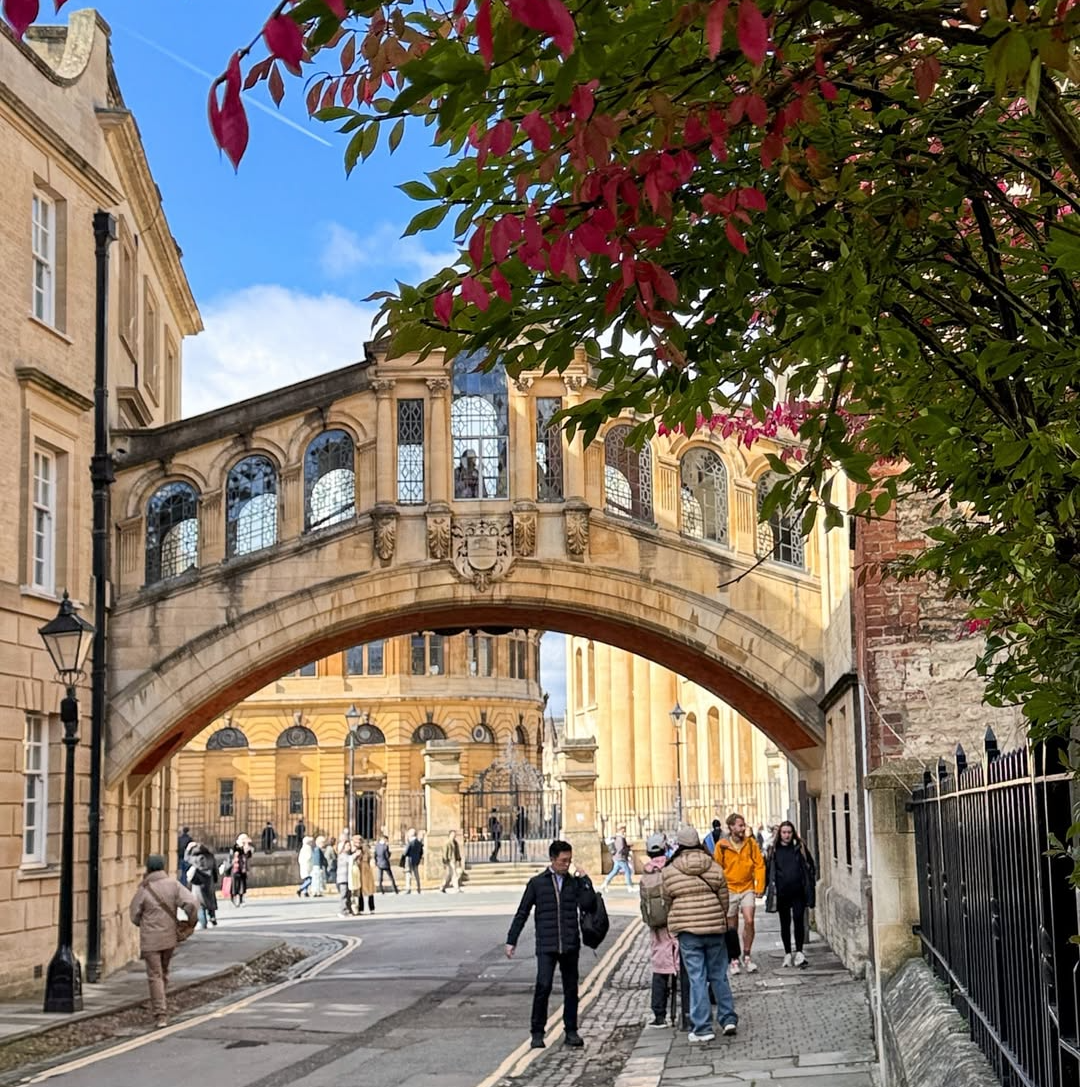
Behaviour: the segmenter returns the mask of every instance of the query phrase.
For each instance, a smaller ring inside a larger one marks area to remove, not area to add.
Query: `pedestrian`
[[[728,834],[718,839],[713,855],[714,859],[723,868],[729,896],[729,928],[737,935],[740,912],[743,922],[741,942],[742,952],[741,967],[748,973],[756,973],[758,968],[750,956],[755,934],[756,897],[765,892],[765,865],[763,856],[755,836],[749,834],[745,819],[741,814],[733,813],[726,819]],[[731,974],[740,974],[740,960],[736,957],[730,961]]]
[[[374,857],[376,868],[378,872],[378,893],[384,893],[383,881],[385,876],[389,876],[391,886],[395,894],[399,893],[393,871],[390,848],[386,834],[381,834],[374,848]]]
[[[299,848],[303,840],[307,833],[304,818],[300,815],[294,829],[293,838],[290,844],[292,848]]]
[[[613,879],[621,872],[625,875],[627,893],[634,893],[634,887],[630,860],[631,850],[626,834],[626,826],[622,825],[617,828],[617,832],[610,843],[610,850],[613,860],[613,866],[607,877],[600,888],[601,893],[606,890]]]
[[[514,823],[514,832],[518,847],[519,855],[519,859],[526,860],[526,851],[525,840],[527,836],[528,826],[528,819],[525,806],[519,805],[515,814]]]
[[[298,855],[298,864],[300,881],[296,893],[297,897],[308,897],[310,889],[313,883],[314,857],[315,842],[311,836],[305,836]],[[321,868],[322,859],[320,850],[319,862]]]
[[[572,846],[566,841],[554,840],[549,847],[550,866],[528,882],[508,932],[505,950],[508,959],[513,957],[519,938],[531,911],[535,908],[535,940],[537,971],[530,1025],[532,1048],[545,1048],[544,1034],[555,969],[559,966],[563,988],[564,1045],[580,1048],[584,1043],[578,1032],[578,961],[581,944],[580,913],[596,910],[596,893],[587,872],[579,869],[571,876]]]
[[[312,897],[323,897],[327,881],[327,842],[325,836],[320,835],[315,838],[312,848],[311,865],[311,875],[312,879],[310,891]]]
[[[712,828],[703,841],[703,846],[710,856],[714,854],[716,843],[722,835],[722,829],[723,825],[720,819],[713,819],[712,824]]]
[[[229,864],[229,872],[231,876],[230,891],[230,899],[234,907],[242,906],[247,889],[247,883],[249,867],[249,860],[254,851],[252,839],[245,833],[241,833],[237,838],[231,852]]]
[[[728,890],[723,868],[706,853],[695,828],[684,825],[678,830],[676,851],[662,872],[664,896],[668,904],[667,929],[678,939],[680,958],[688,973],[690,993],[690,1042],[707,1042],[715,1038],[709,994],[710,985],[716,1001],[716,1017],[725,1035],[735,1035],[738,1021],[728,976],[728,956],[725,935],[728,923]]]
[[[131,902],[129,909],[130,920],[139,928],[140,955],[145,963],[149,989],[151,1009],[157,1027],[167,1027],[167,991],[170,961],[178,943],[177,911],[181,910],[191,919],[196,915],[198,907],[195,897],[190,890],[165,873],[166,859],[158,854],[151,854],[146,860],[146,874]]]
[[[441,890],[444,894],[451,887],[455,893],[461,893],[460,885],[462,858],[460,845],[457,839],[457,832],[453,829],[449,831],[442,858],[445,874],[444,880]]]
[[[270,820],[268,820],[261,833],[261,843],[262,849],[265,854],[271,854],[274,850],[277,834]]]
[[[407,833],[407,837],[403,855],[405,875],[405,884],[406,894],[411,893],[411,882],[415,881],[417,894],[421,893],[420,865],[423,857],[424,849],[423,843],[414,828],[410,828]]]
[[[647,1025],[654,1028],[667,1026],[667,1009],[674,996],[677,977],[681,992],[680,998],[683,1021],[688,1023],[689,994],[688,975],[680,967],[679,943],[667,927],[668,907],[663,895],[662,871],[668,861],[665,853],[667,844],[663,832],[650,835],[646,842],[647,861],[639,882],[642,918],[650,930],[651,996],[652,1021]]]
[[[492,808],[487,823],[488,836],[492,843],[492,850],[489,858],[490,862],[497,862],[500,849],[503,830],[502,823],[498,816],[497,809]]]
[[[755,836],[760,849],[764,852],[767,837],[765,828],[763,824],[759,824]]]
[[[766,912],[778,912],[784,953],[783,968],[792,966],[792,949],[791,928],[794,921],[794,966],[807,967],[807,961],[803,949],[806,932],[806,911],[815,907],[816,883],[816,869],[812,855],[798,835],[792,822],[786,820],[780,823],[766,856]]]
[[[365,912],[365,899],[371,915],[375,912],[374,898],[375,890],[375,878],[371,854],[365,841],[357,835],[353,840],[353,864],[350,870],[350,887],[353,893],[354,914],[361,915]]]
[[[189,832],[189,827],[184,826],[178,836],[177,843],[177,857],[178,879],[182,885],[187,886],[187,851],[193,839]]]
[[[212,850],[204,844],[193,841],[188,847],[186,855],[188,862],[186,869],[188,884],[198,904],[198,924],[205,929],[208,925],[217,926],[216,872],[216,858]]]
[[[336,862],[336,884],[340,898],[340,904],[339,917],[351,917],[351,892],[349,884],[349,875],[352,862],[352,849],[351,842],[348,838],[340,839]]]

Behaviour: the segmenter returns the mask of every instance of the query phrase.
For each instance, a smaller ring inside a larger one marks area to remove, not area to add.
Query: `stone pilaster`
[[[376,395],[376,436],[377,446],[376,491],[375,496],[376,504],[393,503],[395,499],[396,453],[396,435],[393,416],[393,392],[395,384],[394,380],[377,378],[370,383]]]
[[[424,749],[424,773],[421,782],[425,795],[427,818],[424,862],[426,883],[443,877],[442,854],[449,830],[457,830],[461,839],[461,785],[464,779],[461,770],[462,745],[453,741],[436,740],[427,742]]]
[[[450,383],[448,377],[434,377],[427,380],[429,395],[427,427],[428,460],[426,477],[429,503],[446,503],[449,499],[449,482],[451,467],[447,441],[448,437],[449,423],[446,407],[448,390]]]
[[[556,751],[556,779],[562,790],[562,837],[573,845],[575,864],[589,873],[595,881],[601,877],[601,855],[599,831],[596,824],[596,759],[597,743],[592,737],[580,738],[564,738]]]

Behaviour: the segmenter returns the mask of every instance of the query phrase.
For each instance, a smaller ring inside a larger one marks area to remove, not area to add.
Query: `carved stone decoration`
[[[449,514],[428,515],[427,522],[427,544],[429,558],[436,560],[443,560],[448,558],[450,554],[451,538],[451,519]]]
[[[531,557],[535,554],[537,529],[537,514],[533,511],[526,511],[514,510],[513,515],[513,540],[515,553],[523,557]]]
[[[379,558],[384,561],[392,559],[395,551],[396,537],[397,511],[392,507],[383,507],[377,506],[372,511],[372,517],[374,528],[374,549]]]
[[[494,515],[483,517],[453,518],[451,528],[451,556],[455,570],[464,580],[472,582],[478,591],[485,593],[492,583],[505,577],[513,564],[513,521],[511,515]]]
[[[562,379],[567,391],[571,393],[579,392],[587,385],[587,376],[583,374],[563,374]]]
[[[573,556],[581,557],[587,553],[589,544],[589,509],[566,509],[565,514],[566,544],[568,553]]]
[[[513,379],[513,383],[518,393],[523,395],[528,394],[533,384],[534,378],[530,375],[523,374]]]
[[[441,396],[447,392],[450,386],[450,381],[448,377],[431,377],[426,380],[426,384],[430,392],[434,396]]]

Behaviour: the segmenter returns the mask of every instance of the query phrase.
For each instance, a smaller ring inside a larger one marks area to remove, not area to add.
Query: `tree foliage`
[[[980,663],[991,702],[1022,702],[1036,734],[1068,729],[1080,720],[1080,431],[1077,415],[1080,243],[1080,130],[1076,107],[1076,0],[942,2],[903,0],[457,0],[451,8],[402,0],[300,0],[275,7],[260,38],[236,53],[211,93],[211,125],[226,154],[237,164],[248,142],[241,87],[265,79],[276,101],[286,92],[281,70],[304,74],[308,110],[344,133],[347,169],[368,157],[382,136],[393,150],[408,124],[427,125],[447,164],[403,188],[420,206],[406,234],[452,224],[463,254],[459,265],[383,298],[382,319],[394,352],[462,349],[500,355],[511,369],[563,369],[583,342],[594,360],[603,395],[568,412],[568,425],[593,437],[604,419],[632,408],[660,427],[692,429],[716,418],[750,436],[778,422],[797,427],[806,449],[770,502],[813,494],[806,519],[883,516],[908,491],[939,495],[942,508],[928,547],[901,563],[901,574],[936,577],[965,600],[988,639]],[[837,473],[864,486],[850,507]],[[3,0],[24,20],[37,0]]]

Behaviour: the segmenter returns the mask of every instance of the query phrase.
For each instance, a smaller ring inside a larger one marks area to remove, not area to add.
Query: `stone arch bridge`
[[[538,628],[592,637],[649,657],[711,690],[764,730],[813,781],[822,759],[822,539],[803,540],[781,514],[759,527],[756,514],[772,443],[748,450],[712,435],[660,437],[638,450],[625,441],[634,419],[614,420],[586,450],[548,425],[553,410],[595,395],[583,357],[563,376],[477,373],[468,359],[388,359],[371,349],[363,362],[232,406],[155,429],[120,433],[113,497],[114,539],[106,779],[137,784],[220,713],[284,672],[347,645],[413,631],[461,628]]]

